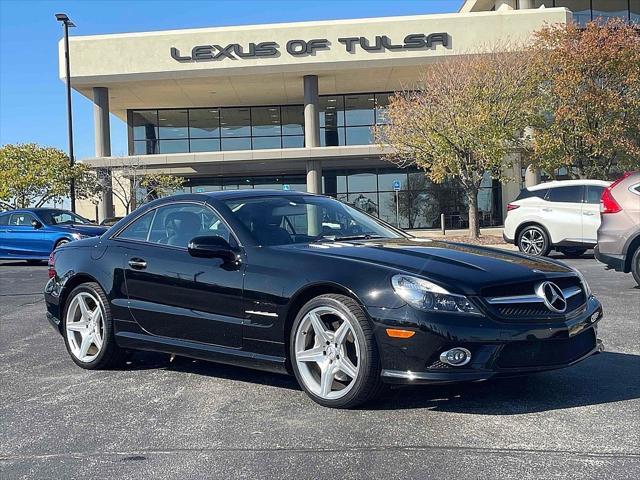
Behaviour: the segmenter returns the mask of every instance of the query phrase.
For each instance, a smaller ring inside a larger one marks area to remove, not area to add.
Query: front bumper
[[[597,340],[597,325],[603,315],[601,304],[595,297],[591,297],[583,307],[569,319],[560,321],[518,322],[498,321],[485,316],[474,317],[450,314],[426,314],[407,306],[396,309],[368,309],[373,319],[375,333],[382,361],[382,380],[387,383],[413,384],[420,383],[447,383],[485,380],[496,377],[511,376],[562,368],[575,364],[602,349],[602,343]],[[472,360],[462,367],[449,366],[439,360],[440,353],[454,347],[464,347],[472,353]],[[414,330],[416,335],[407,339],[390,338],[386,333],[386,328],[400,328]]]
[[[625,255],[621,255],[602,253],[597,245],[594,249],[594,255],[597,260],[602,263],[609,267],[621,272],[624,271],[625,261]]]

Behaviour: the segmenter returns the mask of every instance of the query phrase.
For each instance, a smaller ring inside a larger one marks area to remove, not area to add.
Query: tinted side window
[[[583,186],[568,186],[566,187],[558,187],[549,189],[547,200],[551,202],[578,203],[582,202]]]
[[[146,241],[148,236],[149,230],[156,210],[151,211],[146,213],[125,228],[118,236],[118,238],[128,239],[142,241]]]
[[[190,204],[175,204],[158,208],[153,223],[149,237],[150,242],[186,248],[190,240],[199,235],[217,235],[230,242],[230,233],[226,226],[211,209],[200,205]]]
[[[14,226],[27,226],[31,227],[31,221],[36,219],[34,216],[28,213],[13,213],[9,222],[9,225]]]
[[[600,186],[593,186],[589,185],[591,186],[586,186],[585,203],[594,204],[599,204],[602,194],[604,187]]]
[[[548,189],[541,189],[531,190],[524,188],[526,189],[522,189],[516,200],[521,200],[527,198],[534,197],[541,198],[545,198],[546,195],[548,191]]]
[[[3,215],[1,216],[0,217],[0,226],[4,225],[8,225],[9,217],[9,215]]]

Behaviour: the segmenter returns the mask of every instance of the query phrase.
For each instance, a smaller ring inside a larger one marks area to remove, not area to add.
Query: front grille
[[[511,368],[540,367],[561,365],[570,363],[585,355],[596,347],[596,338],[594,329],[590,328],[576,336],[568,339],[513,342],[504,346],[497,360],[497,367],[506,369]]]
[[[563,277],[549,279],[565,292],[572,292],[571,296],[566,296],[567,305],[566,310],[562,313],[555,312],[547,308],[542,299],[535,296],[535,288],[541,281],[510,284],[512,285],[493,286],[482,290],[483,300],[488,309],[497,316],[507,320],[517,320],[530,319],[554,321],[570,315],[585,304],[586,296],[579,279],[575,277]],[[528,301],[518,301],[517,297],[530,296]]]
[[[492,297],[509,296],[533,294],[535,289],[535,285],[543,280],[538,280],[534,282],[524,282],[502,285],[496,285],[482,289],[481,294],[485,297]],[[574,276],[569,277],[551,278],[545,279],[555,283],[562,289],[575,286],[581,286],[579,278]]]

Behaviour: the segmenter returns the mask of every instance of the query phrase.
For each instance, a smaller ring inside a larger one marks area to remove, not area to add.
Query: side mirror
[[[43,224],[39,221],[35,219],[33,219],[32,221],[31,219],[31,224],[34,229],[39,229],[43,227]]]
[[[229,243],[223,238],[219,236],[213,235],[211,236],[198,236],[192,239],[188,244],[188,251],[191,256],[203,258],[218,258],[222,259],[224,263],[237,263],[237,254],[233,250]]]

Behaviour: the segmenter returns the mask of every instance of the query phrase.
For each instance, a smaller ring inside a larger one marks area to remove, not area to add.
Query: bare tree
[[[145,163],[138,157],[128,157],[114,160],[108,167],[97,168],[84,179],[81,189],[88,192],[85,197],[95,199],[105,191],[113,195],[123,206],[127,214],[131,212],[139,204],[173,193],[184,185],[184,178],[170,174],[149,171]]]

